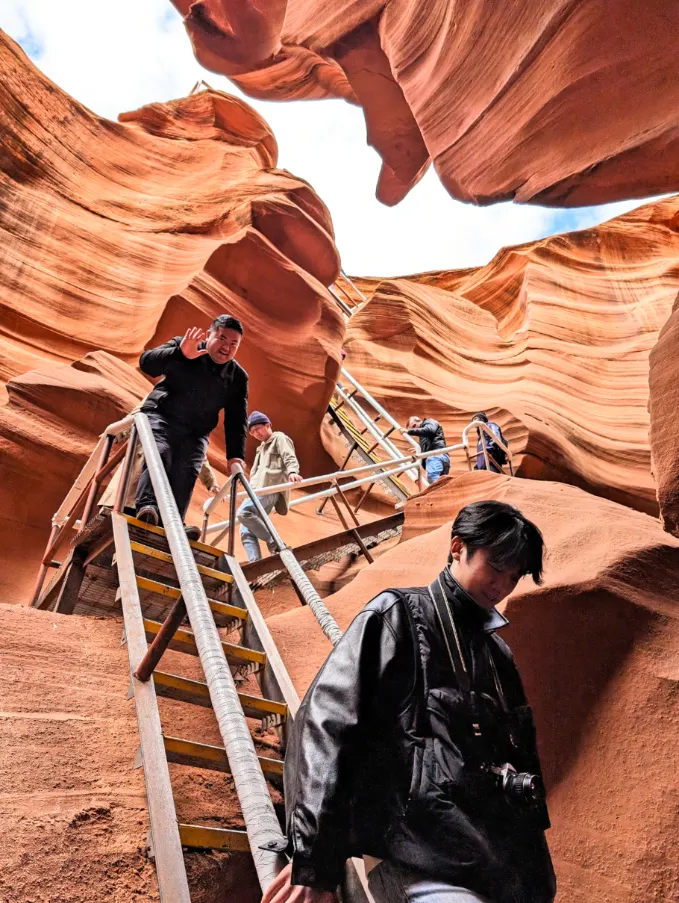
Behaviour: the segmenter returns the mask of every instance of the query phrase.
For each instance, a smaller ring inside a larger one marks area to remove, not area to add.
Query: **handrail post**
[[[96,471],[92,479],[90,490],[81,519],[81,524],[83,528],[89,521],[95,502],[101,480],[100,473],[108,461],[110,453],[115,437],[112,435],[106,435],[105,439],[101,452]]]
[[[48,541],[45,548],[45,552],[41,560],[41,564],[39,569],[31,598],[29,603],[30,607],[34,607],[39,598],[49,566],[45,562],[48,558],[48,551],[52,548],[60,530],[59,526],[53,523]]]
[[[238,471],[232,472],[229,500],[229,527],[227,548],[229,557],[234,558],[235,542],[237,518],[237,500],[238,478]],[[230,605],[233,601],[233,583],[228,585],[227,594],[227,599]]]
[[[351,529],[362,553],[368,562],[372,564],[374,559],[356,528],[361,525],[347,498],[336,479],[333,482],[338,494],[354,523],[354,527],[350,529],[341,511],[339,504],[334,496],[330,497],[332,502],[343,525],[347,530]]]
[[[175,602],[157,634],[135,672],[134,677],[143,682],[149,681],[160,660],[176,633],[186,615],[186,605],[181,595]]]
[[[117,513],[122,513],[124,509],[130,479],[134,462],[138,441],[138,434],[136,425],[132,425],[126,453],[121,470],[121,475],[116,496],[113,510]]]
[[[229,504],[229,523],[228,546],[228,554],[232,557],[234,556],[235,542],[235,533],[237,514],[237,490],[239,473],[235,472],[232,479],[230,491]]]

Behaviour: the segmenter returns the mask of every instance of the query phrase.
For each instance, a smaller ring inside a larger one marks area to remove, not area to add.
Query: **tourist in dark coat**
[[[143,372],[152,377],[163,376],[142,405],[142,411],[147,414],[181,518],[185,517],[196,479],[206,454],[209,435],[217,424],[220,411],[224,410],[224,427],[228,469],[235,463],[243,464],[246,440],[248,377],[246,372],[234,359],[242,339],[243,327],[238,319],[222,314],[213,321],[207,335],[200,328],[190,328],[183,337],[179,336],[141,354],[140,365]],[[138,485],[136,500],[138,518],[152,524],[159,523],[158,507],[148,471],[145,464]]]

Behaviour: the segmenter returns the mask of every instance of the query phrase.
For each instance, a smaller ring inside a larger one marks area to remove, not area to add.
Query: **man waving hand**
[[[183,520],[189,504],[198,472],[205,457],[209,435],[217,424],[220,410],[224,409],[224,426],[228,464],[243,463],[246,437],[248,374],[234,359],[242,339],[243,326],[235,317],[223,314],[213,321],[206,335],[200,328],[190,328],[183,337],[175,337],[159,347],[145,351],[140,357],[140,369],[151,377],[162,377],[141,407],[148,416],[179,512]],[[159,523],[159,513],[149,474],[145,464],[138,485],[136,504],[138,518],[155,525]]]

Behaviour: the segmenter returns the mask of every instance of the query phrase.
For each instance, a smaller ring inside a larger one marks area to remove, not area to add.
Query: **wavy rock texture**
[[[509,199],[560,206],[579,206],[679,190],[679,65],[673,42],[679,25],[679,6],[666,0],[540,0],[510,0],[431,0],[425,4],[406,0],[271,0],[235,4],[222,0],[172,0],[184,17],[197,59],[209,69],[227,75],[252,96],[274,99],[342,97],[364,107],[369,142],[384,159],[377,194],[387,204],[399,202],[433,161],[445,187],[457,199],[483,204]]]
[[[511,623],[504,634],[514,651],[536,719],[553,826],[548,835],[559,881],[559,899],[573,903],[672,903],[679,885],[679,871],[673,851],[679,822],[667,764],[679,755],[679,708],[675,686],[679,677],[679,619],[675,594],[679,573],[679,541],[665,533],[656,519],[570,486],[477,473],[444,480],[407,505],[404,541],[363,570],[349,586],[325,600],[343,628],[368,599],[389,586],[426,585],[446,561],[451,522],[462,505],[492,497],[516,505],[543,530],[548,550],[544,586],[536,587],[524,579],[503,608]],[[308,609],[297,609],[269,619],[271,630],[299,690],[306,689],[330,648]]]
[[[403,423],[411,413],[434,416],[443,423],[449,443],[458,442],[474,411],[484,410],[497,419],[511,443],[522,476],[561,480],[655,515],[657,508],[648,437],[649,421],[648,357],[669,314],[679,287],[679,197],[640,208],[593,229],[556,236],[501,251],[487,266],[469,270],[433,273],[391,280],[357,280],[371,299],[350,322],[346,342],[349,369]],[[665,414],[667,455],[662,470],[667,488],[676,486],[676,433],[667,418],[673,396],[664,387],[677,379],[670,334],[664,340],[664,358],[656,351],[658,379],[657,423],[662,426]],[[455,470],[467,469],[463,452],[453,458]]]
[[[677,350],[679,346],[679,294],[669,317],[650,356],[650,404],[651,426],[650,436],[653,470],[657,486],[658,499],[665,529],[679,536],[679,441],[677,431],[677,412],[679,408],[679,380],[677,376]]]
[[[324,453],[315,437],[337,374],[344,324],[326,287],[336,277],[339,265],[329,212],[304,181],[276,169],[277,144],[267,124],[243,101],[211,90],[165,104],[153,104],[109,122],[92,114],[45,78],[10,39],[0,33],[0,405],[0,466],[3,476],[0,539],[12,565],[3,572],[2,599],[23,598],[53,513],[104,426],[128,410],[151,386],[134,369],[141,350],[228,311],[242,318],[247,332],[239,358],[251,374],[251,407],[263,409],[299,442],[303,466],[308,467]],[[217,429],[214,444],[218,453],[223,441]]]

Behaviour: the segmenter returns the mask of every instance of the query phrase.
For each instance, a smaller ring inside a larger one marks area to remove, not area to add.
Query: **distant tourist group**
[[[418,438],[422,455],[421,464],[425,472],[428,483],[431,484],[450,472],[450,461],[443,429],[440,423],[432,418],[421,418],[417,416],[411,416],[403,433]],[[507,462],[506,443],[498,424],[489,420],[485,412],[479,412],[473,415],[472,421],[485,425],[477,428],[477,449],[475,470],[487,470],[498,473],[502,473],[502,468]]]

